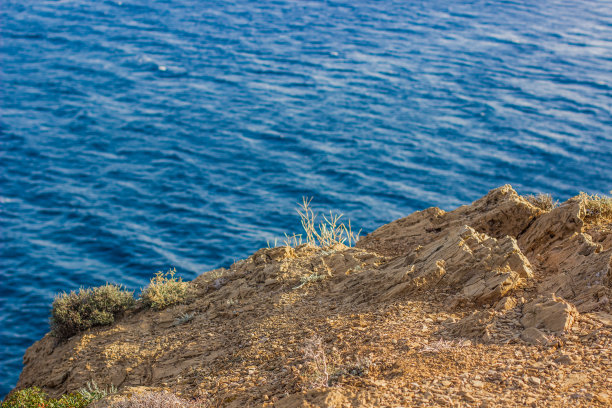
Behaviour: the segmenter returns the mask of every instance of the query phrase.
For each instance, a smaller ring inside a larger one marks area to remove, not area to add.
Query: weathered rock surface
[[[451,212],[447,212],[434,207],[421,211],[416,212],[404,218],[392,222],[378,229],[360,240],[356,246],[386,255],[396,256],[410,253],[415,249],[447,235],[449,230],[467,225],[478,231],[495,238],[502,238],[506,236],[517,237],[542,211],[533,206],[525,199],[517,194],[509,184],[491,191],[484,197],[467,206],[463,206]]]
[[[446,235],[429,243],[423,247],[417,247],[414,252],[391,261],[382,269],[391,285],[382,295],[382,299],[389,299],[406,292],[418,290],[427,291],[436,288],[455,294],[455,298],[478,304],[490,304],[496,302],[517,287],[522,280],[534,277],[528,259],[522,254],[514,238],[507,236],[500,239],[493,238],[483,233],[479,233],[469,226],[461,226],[448,231]]]
[[[543,328],[554,332],[569,331],[578,315],[576,308],[571,304],[552,294],[549,296],[540,296],[524,306],[523,311],[523,315],[521,322],[525,328]]]
[[[327,248],[308,247],[263,249],[229,267],[205,273],[191,282],[193,296],[187,303],[159,312],[140,309],[131,310],[112,326],[92,329],[59,343],[49,334],[27,350],[18,388],[38,385],[54,395],[76,390],[89,381],[120,387],[119,399],[129,397],[134,390],[169,390],[186,398],[203,398],[215,406],[341,407],[360,406],[536,406],[545,400],[547,406],[606,406],[612,394],[612,221],[595,224],[585,221],[584,202],[577,197],[550,211],[539,209],[505,185],[473,203],[448,213],[433,207],[385,225],[359,241],[354,249],[339,245]],[[319,356],[325,356],[326,369],[307,355],[306,349],[320,343]],[[96,407],[112,406],[112,400],[100,401]],[[189,321],[180,323],[186,312],[193,316]]]

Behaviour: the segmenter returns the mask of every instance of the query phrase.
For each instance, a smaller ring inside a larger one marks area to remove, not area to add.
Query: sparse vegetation
[[[164,273],[159,270],[151,280],[147,287],[143,289],[140,298],[145,306],[149,307],[155,310],[161,310],[173,305],[181,303],[187,299],[188,293],[188,283],[179,278],[175,277],[176,269],[171,269]]]
[[[192,321],[195,316],[195,313],[185,313],[181,315],[173,322],[172,326],[178,326]]]
[[[80,389],[79,392],[83,397],[91,401],[96,401],[105,397],[110,394],[113,394],[117,392],[117,388],[111,384],[110,387],[100,388],[95,381],[86,382],[86,386]]]
[[[336,214],[330,211],[328,216],[322,215],[323,222],[317,222],[318,216],[311,207],[312,198],[303,197],[302,202],[296,210],[300,218],[304,234],[286,234],[282,241],[285,246],[294,248],[304,244],[316,247],[328,248],[337,244],[343,244],[351,247],[358,241],[361,230],[353,232],[350,219],[345,225],[341,220],[344,214]],[[276,247],[279,239],[275,239],[272,244],[268,239],[267,244],[267,248]]]
[[[356,233],[352,231],[351,221],[348,219],[348,226],[340,221],[344,214],[335,214],[329,211],[329,217],[323,216],[323,222],[317,224],[317,214],[315,214],[310,205],[312,198],[303,197],[302,201],[297,211],[301,219],[301,223],[306,235],[306,243],[312,246],[329,247],[338,244],[345,244],[350,247],[358,241],[361,230]]]
[[[313,273],[313,274],[306,276],[301,277],[300,280],[300,285],[297,286],[293,288],[294,290],[300,288],[309,283],[319,281],[325,279],[325,276],[317,274],[318,273]]]
[[[81,288],[78,292],[73,291],[56,296],[52,306],[52,313],[50,321],[52,332],[57,338],[68,338],[79,332],[97,326],[109,325],[113,323],[116,316],[134,305],[133,292],[125,290],[121,285],[107,284],[103,286],[85,289]]]
[[[356,362],[353,364],[338,368],[331,373],[329,381],[330,386],[338,383],[345,377],[364,377],[368,376],[373,365],[373,363],[371,359],[367,357],[363,358],[358,358]]]
[[[531,204],[540,209],[544,211],[550,211],[555,208],[559,206],[559,202],[554,200],[550,194],[540,193],[536,195],[528,195],[524,198]]]
[[[2,408],[83,408],[96,401],[105,397],[110,393],[116,392],[115,388],[111,386],[110,389],[102,389],[97,386],[95,382],[91,382],[84,388],[79,391],[64,395],[57,399],[49,398],[47,394],[38,387],[31,387],[16,392],[10,395],[1,405]]]
[[[455,350],[466,346],[467,343],[462,340],[458,341],[452,340],[445,340],[440,337],[439,341],[431,344],[427,344],[423,345],[420,351],[422,353],[438,353],[446,351]]]
[[[584,221],[588,223],[592,223],[596,224],[606,222],[612,222],[612,197],[606,197],[608,196],[594,194],[592,195],[582,192],[578,195],[578,198],[584,201],[586,212],[584,216]]]

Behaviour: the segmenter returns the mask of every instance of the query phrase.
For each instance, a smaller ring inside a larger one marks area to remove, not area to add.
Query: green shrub
[[[32,387],[18,391],[8,396],[1,406],[3,408],[13,408],[46,407],[47,399],[47,395],[37,387]]]
[[[51,326],[53,335],[62,338],[66,338],[95,326],[109,325],[113,323],[116,315],[133,306],[134,302],[133,292],[128,291],[117,285],[107,284],[100,287],[81,289],[77,292],[73,291],[56,296],[52,306]]]
[[[86,396],[79,392],[64,395],[57,399],[50,399],[45,392],[37,387],[32,387],[15,392],[8,396],[1,406],[3,408],[83,408],[99,398],[90,397]]]
[[[144,305],[155,310],[161,310],[173,305],[181,303],[186,300],[188,293],[188,283],[182,281],[182,278],[175,278],[176,269],[170,269],[165,273],[158,271],[155,276],[151,279],[150,283],[146,288],[142,290],[140,297]]]

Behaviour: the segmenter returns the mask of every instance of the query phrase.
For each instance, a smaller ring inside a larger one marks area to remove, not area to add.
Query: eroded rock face
[[[524,306],[523,311],[523,315],[521,322],[525,328],[542,328],[550,331],[557,332],[566,331],[570,329],[578,315],[578,312],[574,306],[561,298],[552,294],[548,296],[540,296]]]
[[[518,286],[522,280],[533,277],[533,273],[529,261],[521,252],[514,238],[507,236],[500,239],[493,238],[468,226],[463,226],[453,230],[445,236],[422,247],[405,257],[399,257],[387,264],[385,270],[391,278],[392,285],[382,296],[384,300],[402,293],[417,290],[423,291],[435,288],[446,290],[456,299],[477,304],[491,304],[498,301]]]
[[[561,206],[538,218],[518,239],[519,245],[538,267],[542,278],[538,288],[538,293],[554,293],[575,304],[582,313],[595,310],[609,302],[608,291],[612,266],[612,248],[608,245],[610,233],[605,228],[590,226],[587,233],[583,219],[584,213],[584,202],[572,198]],[[591,233],[595,236],[599,242],[594,241]]]
[[[527,254],[532,254],[537,255],[545,253],[550,248],[554,247],[564,240],[577,233],[580,233],[584,223],[580,217],[583,207],[580,201],[568,201],[561,206],[556,208],[549,212],[540,216],[531,223],[526,230],[519,235],[519,244]]]

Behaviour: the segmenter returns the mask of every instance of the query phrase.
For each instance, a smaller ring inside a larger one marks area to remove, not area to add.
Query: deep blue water
[[[294,209],[301,196],[314,196],[316,207],[340,210],[366,231],[431,204],[450,209],[478,198],[494,187],[511,182],[521,193],[548,192],[563,200],[582,190],[602,194],[612,189],[612,3],[600,0],[532,1],[192,1],[188,0],[60,1],[3,0],[0,5],[1,50],[0,175],[0,395],[6,394],[18,379],[23,351],[48,331],[49,306],[56,292],[113,281],[138,290],[155,271],[174,266],[185,279],[242,258],[281,234],[300,230]]]

